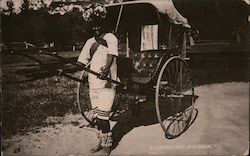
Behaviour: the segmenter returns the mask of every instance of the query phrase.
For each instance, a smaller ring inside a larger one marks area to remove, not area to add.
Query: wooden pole
[[[168,45],[171,46],[171,42],[170,44],[171,41],[172,35],[172,26],[170,26],[169,31],[168,41]]]
[[[182,58],[186,58],[186,33],[184,30],[183,36],[183,40],[182,49],[181,56]]]
[[[128,32],[126,34],[126,57],[130,58],[129,57],[129,45]]]
[[[123,4],[120,9],[119,14],[116,25],[115,32],[116,33],[117,33],[120,21],[123,8]]]

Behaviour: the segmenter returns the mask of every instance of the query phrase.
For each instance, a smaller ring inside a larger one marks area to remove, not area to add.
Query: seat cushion
[[[132,72],[131,76],[131,80],[140,83],[145,83],[149,82],[152,78],[157,69],[158,65],[159,62],[162,55],[160,52],[148,51],[144,52],[133,53],[132,60],[133,58]]]

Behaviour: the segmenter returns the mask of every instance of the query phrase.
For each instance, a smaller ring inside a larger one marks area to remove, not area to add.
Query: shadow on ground
[[[155,105],[153,101],[149,102],[146,102],[141,106],[139,110],[134,110],[129,109],[129,110],[112,119],[118,121],[112,129],[113,139],[113,147],[111,148],[115,149],[123,137],[132,130],[136,127],[145,126],[147,126],[159,123],[156,112],[155,107]],[[172,117],[175,119],[171,119],[169,123],[165,126],[166,130],[165,137],[169,139],[173,139],[179,136],[188,130],[188,129],[194,122],[197,117],[198,113],[198,110],[194,108],[194,110],[191,117],[187,122],[186,126],[181,129],[178,133],[174,134],[171,131],[172,126],[177,126],[174,124],[178,123],[179,124],[180,123],[180,119],[179,117],[175,117],[170,110],[166,108],[161,110],[161,114],[165,114],[165,117],[161,116],[164,118]],[[180,112],[186,110],[187,105],[191,106],[190,105],[190,103],[183,107],[180,111]],[[185,120],[182,122],[186,122]],[[198,98],[197,96],[196,99]]]

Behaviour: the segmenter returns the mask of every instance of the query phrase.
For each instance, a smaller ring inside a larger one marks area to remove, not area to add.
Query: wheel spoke
[[[175,70],[173,76],[174,74],[174,89],[176,90],[179,79],[178,80],[179,75],[178,70],[178,63],[176,60],[176,62],[172,64],[175,66]]]
[[[176,85],[178,82],[179,73],[178,72],[178,62],[176,61],[172,63],[174,67],[175,71],[174,69],[174,76],[175,82],[174,80],[175,87],[174,87],[176,90]]]
[[[171,76],[170,73],[170,69],[171,68],[167,67],[167,73],[166,71],[165,76],[166,74],[169,81],[169,85],[171,85],[171,79],[170,81]]]
[[[174,85],[175,77],[175,68],[173,64],[173,63],[170,64],[171,68],[171,74],[170,72],[171,76],[170,74],[171,78],[171,85],[175,86]]]

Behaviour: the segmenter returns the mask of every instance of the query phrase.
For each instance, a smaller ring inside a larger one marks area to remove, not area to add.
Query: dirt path
[[[232,154],[240,155],[247,154],[249,133],[249,83],[225,83],[223,84],[215,84],[197,87],[195,91],[199,97],[196,102],[196,107],[199,111],[198,117],[188,130],[178,138],[170,140],[165,138],[162,129],[158,123],[136,125],[134,121],[129,119],[120,121],[121,138],[116,148],[112,151],[111,155],[234,155]],[[89,155],[89,149],[97,140],[93,131],[87,130],[74,125],[73,123],[80,122],[80,125],[87,123],[79,115],[67,115],[63,120],[63,122],[53,127],[48,127],[40,129],[35,133],[28,133],[22,136],[15,136],[10,139],[2,140],[3,145],[8,148],[4,151],[4,155],[46,155],[51,156],[72,155]],[[111,126],[116,128],[118,123],[113,121]]]

